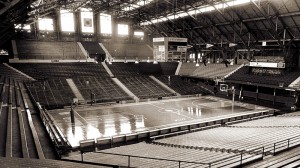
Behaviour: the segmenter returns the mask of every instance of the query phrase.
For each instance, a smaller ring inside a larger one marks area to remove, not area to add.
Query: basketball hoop
[[[228,89],[228,85],[226,84],[220,84],[220,90],[221,92],[225,92],[232,91],[232,106],[234,106],[235,98],[234,100],[235,96],[235,88],[233,85],[231,89]]]
[[[228,85],[226,84],[220,84],[220,91],[225,92],[229,91],[228,90]]]

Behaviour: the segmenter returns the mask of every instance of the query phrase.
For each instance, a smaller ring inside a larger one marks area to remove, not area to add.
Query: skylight
[[[127,11],[129,11],[137,9],[150,3],[154,1],[155,0],[140,0],[134,4],[130,4],[122,7],[122,10]]]
[[[256,0],[229,0],[226,2],[220,3],[213,6],[211,5],[207,5],[201,6],[195,9],[190,10],[186,12],[184,11],[180,11],[175,14],[171,14],[166,17],[162,17],[154,19],[153,19],[150,21],[142,22],[141,25],[148,25],[150,24],[162,22],[168,20],[172,20],[185,17],[189,15],[195,15],[195,14],[211,12],[217,9],[226,9],[224,8],[235,6],[244,4],[249,3],[252,1],[258,1]]]

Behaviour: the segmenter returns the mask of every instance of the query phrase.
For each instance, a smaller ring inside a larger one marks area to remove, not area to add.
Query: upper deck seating
[[[103,44],[110,54],[116,59],[124,59],[125,57],[128,59],[134,60],[137,58],[140,60],[147,60],[149,56],[151,59],[153,56],[153,52],[147,45],[143,44],[129,44],[111,43],[103,43]]]
[[[70,60],[86,59],[83,53],[80,48],[76,42],[59,42],[31,41],[20,40],[16,42],[17,46],[18,57],[21,59],[33,59],[52,60]]]
[[[85,49],[88,53],[88,54],[92,55],[99,54],[105,54],[105,53],[99,44],[100,43],[94,42],[81,42],[81,43]]]

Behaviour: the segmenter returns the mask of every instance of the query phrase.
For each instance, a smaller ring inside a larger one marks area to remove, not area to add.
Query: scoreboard
[[[174,61],[186,61],[187,57],[187,38],[167,37],[161,37],[159,38],[153,38],[153,52],[154,60],[159,61],[157,62]]]

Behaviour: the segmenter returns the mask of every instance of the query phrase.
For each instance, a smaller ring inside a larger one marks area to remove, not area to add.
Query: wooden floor
[[[209,96],[204,96],[200,97],[186,98],[135,103],[127,104],[120,104],[108,106],[99,106],[77,107],[75,110],[75,123],[72,124],[70,116],[70,108],[49,111],[49,112],[62,132],[67,138],[72,146],[74,147],[78,146],[80,140],[90,139],[94,139],[102,137],[107,137],[122,134],[127,134],[140,131],[149,130],[168,127],[174,125],[199,120],[199,121],[211,119],[234,114],[241,114],[268,110],[268,108],[250,104],[238,102],[235,102],[234,107],[230,100]]]

